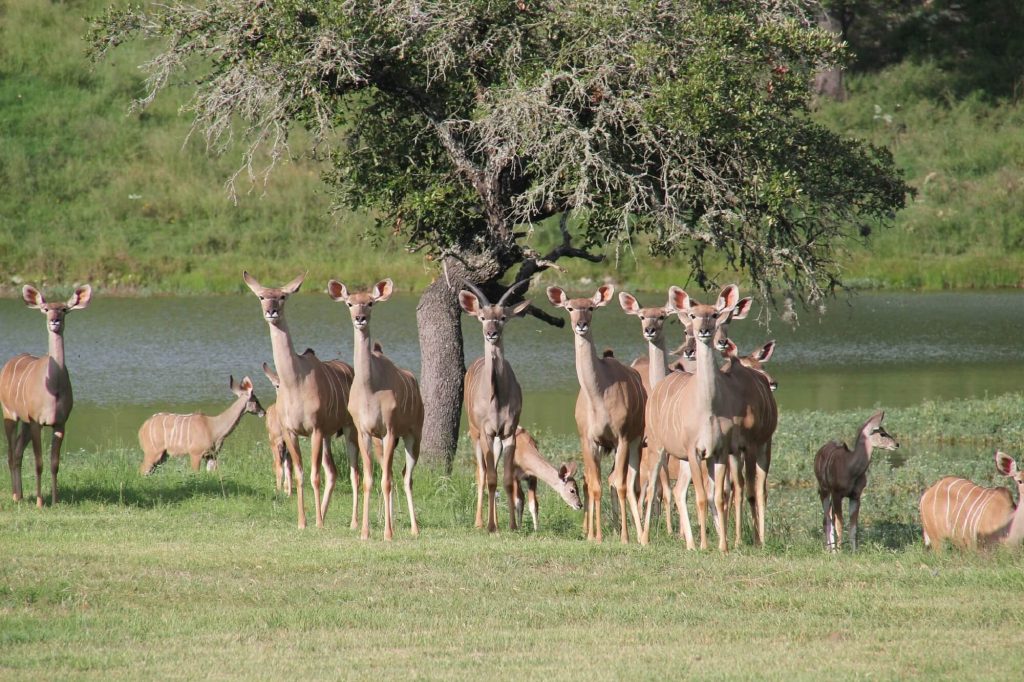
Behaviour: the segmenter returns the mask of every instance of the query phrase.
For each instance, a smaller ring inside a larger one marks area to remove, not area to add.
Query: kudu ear
[[[237,395],[239,391],[234,379],[233,380],[233,375],[229,375],[229,389]]]
[[[74,293],[67,302],[68,310],[79,310],[84,309],[90,304],[92,293],[92,289],[90,285],[86,284],[77,288]]]
[[[668,291],[668,300],[669,306],[673,308],[677,313],[688,309],[690,305],[690,298],[684,290],[676,286],[671,286]]]
[[[254,387],[250,377],[245,376],[239,384],[239,388],[244,394],[251,395]]]
[[[725,340],[725,346],[721,349],[721,353],[724,357],[731,358],[735,357],[738,351],[738,346],[730,339]]]
[[[23,299],[27,307],[39,309],[45,302],[43,295],[36,289],[30,285],[25,285],[22,291]]]
[[[723,289],[720,294],[715,308],[719,311],[735,308],[739,301],[739,290],[738,286],[734,284],[730,284]]]
[[[745,297],[737,303],[730,317],[731,320],[743,320],[748,316],[752,308],[753,298],[751,297]]]
[[[336,280],[330,279],[327,285],[327,292],[330,298],[337,302],[346,302],[349,296],[346,285]]]
[[[576,462],[571,462],[569,463],[563,463],[559,469],[559,478],[564,482],[570,480],[575,475],[577,468]]]
[[[759,349],[753,354],[755,359],[759,362],[764,363],[769,361],[773,356],[776,346],[776,341],[770,340],[761,348]]]
[[[884,411],[878,411],[868,419],[863,428],[864,431],[870,431],[879,428],[884,418]]]
[[[620,305],[624,312],[631,315],[639,315],[640,307],[636,298],[627,292],[624,291],[619,293],[618,297]]]
[[[1017,465],[1014,459],[1009,455],[997,450],[995,453],[995,461],[997,470],[1004,476],[1015,476],[1017,472]]]
[[[281,288],[284,293],[289,295],[298,292],[303,282],[306,275],[303,273],[294,278],[293,280]]]
[[[511,315],[517,317],[524,317],[531,304],[531,300],[524,300],[511,307]]]
[[[556,286],[551,286],[546,289],[547,296],[551,304],[557,307],[565,307],[565,304],[568,298],[565,292],[560,288]]]
[[[614,286],[606,284],[598,288],[592,299],[593,304],[597,307],[602,307],[606,305],[610,302],[614,293]]]
[[[462,310],[471,315],[475,315],[479,314],[481,307],[478,297],[474,293],[464,290],[459,293],[459,303]]]
[[[375,301],[379,301],[383,302],[388,300],[394,292],[394,286],[393,282],[389,277],[376,283],[372,289],[371,293]]]
[[[261,291],[265,288],[253,277],[246,271],[243,271],[243,280],[253,293],[260,295]]]
[[[277,389],[280,387],[280,381],[278,376],[265,361],[262,365],[263,372],[274,388]]]

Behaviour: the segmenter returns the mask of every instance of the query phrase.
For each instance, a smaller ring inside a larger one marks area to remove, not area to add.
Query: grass
[[[241,162],[238,148],[218,157],[208,155],[199,140],[188,141],[188,122],[177,110],[187,97],[187,86],[171,90],[143,114],[126,115],[129,101],[142,93],[142,73],[135,67],[148,57],[146,45],[122,46],[109,61],[93,67],[84,56],[85,17],[102,12],[110,0],[44,3],[33,0],[9,0],[0,11],[0,184],[0,290],[13,291],[24,281],[56,285],[89,280],[104,290],[138,294],[228,292],[242,290],[238,274],[243,266],[271,281],[284,281],[303,268],[315,282],[342,274],[353,281],[374,281],[386,270],[404,290],[419,290],[435,276],[436,268],[420,256],[403,252],[400,237],[385,234],[379,244],[362,239],[373,223],[368,216],[333,212],[315,162],[300,156],[279,165],[267,184],[242,182],[237,206],[228,199],[224,184]],[[1024,117],[1024,104],[956,94],[947,74],[934,65],[907,63],[877,73],[851,77],[849,101],[825,106],[815,115],[834,129],[890,147],[919,194],[890,229],[874,236],[870,250],[854,242],[843,260],[847,281],[854,286],[915,289],[978,288],[1024,285],[1024,144],[1019,133]],[[566,263],[571,278],[598,280],[609,274],[631,288],[653,290],[681,280],[679,263],[646,257],[642,242],[606,264]],[[543,228],[533,237],[542,252],[554,236]],[[293,140],[297,154],[303,147],[300,133]]]
[[[809,464],[818,445],[832,437],[850,437],[867,414],[814,412],[782,415],[769,494],[769,544],[763,551],[745,547],[731,553],[689,552],[659,529],[646,549],[609,540],[599,546],[580,540],[580,518],[547,490],[541,499],[541,532],[502,532],[493,538],[471,527],[474,497],[468,450],[461,453],[452,477],[425,463],[417,470],[416,491],[422,536],[409,538],[404,504],[398,504],[396,540],[382,543],[377,494],[372,541],[360,543],[344,522],[352,498],[340,485],[324,530],[296,531],[294,501],[274,495],[264,444],[228,440],[218,473],[193,475],[179,459],[144,480],[137,475],[138,453],[128,450],[66,454],[61,475],[63,501],[54,508],[0,501],[0,672],[6,680],[68,675],[85,678],[305,676],[463,679],[530,675],[559,679],[682,676],[725,678],[915,677],[1009,679],[1020,672],[1012,651],[1022,643],[1019,598],[1024,585],[1019,552],[932,555],[921,549],[916,500],[923,487],[945,474],[965,475],[984,484],[998,483],[990,455],[994,444],[1019,456],[1024,448],[1023,395],[932,404],[888,412],[887,426],[903,443],[898,458],[876,458],[862,512],[862,551],[829,556],[821,550],[820,511]],[[572,439],[541,436],[542,449],[552,458],[576,456]]]

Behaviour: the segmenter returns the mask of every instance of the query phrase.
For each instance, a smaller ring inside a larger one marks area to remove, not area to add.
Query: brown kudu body
[[[291,460],[296,492],[299,528],[306,528],[304,501],[302,460],[298,436],[309,436],[311,441],[310,456],[317,527],[322,527],[334,487],[337,473],[330,446],[331,436],[343,432],[346,437],[353,496],[352,528],[356,526],[355,510],[359,477],[356,442],[351,418],[346,407],[353,376],[352,367],[338,360],[322,362],[312,352],[296,355],[289,329],[284,316],[284,304],[288,296],[298,291],[304,278],[300,276],[281,288],[264,287],[245,271],[242,278],[260,301],[263,316],[268,325],[275,366],[280,382],[276,403],[278,416]],[[321,499],[320,486],[321,463],[326,471],[326,479]]]
[[[477,502],[475,524],[478,528],[483,526],[482,513],[484,489],[486,485],[488,501],[488,532],[497,531],[496,513],[497,461],[504,454],[504,471],[503,484],[507,495],[511,530],[516,528],[519,516],[516,512],[516,480],[514,472],[518,440],[516,436],[522,405],[522,391],[512,367],[505,358],[502,336],[504,326],[510,319],[523,316],[531,302],[524,301],[512,306],[504,306],[505,301],[518,285],[511,286],[496,304],[491,305],[483,293],[470,285],[474,292],[462,291],[459,296],[460,305],[464,312],[480,320],[484,338],[484,354],[468,367],[464,380],[464,404],[477,462]]]
[[[1011,478],[1017,489],[1018,503],[1014,504],[1012,493],[1004,487],[992,488],[979,486],[968,480],[957,477],[946,477],[929,487],[921,497],[919,506],[925,546],[941,552],[946,539],[961,548],[970,549],[1000,544],[1018,548],[1024,539],[1024,474],[1010,455],[997,451],[995,455],[996,468],[1000,474]]]
[[[389,541],[393,536],[392,465],[398,438],[402,439],[405,452],[403,477],[412,534],[418,535],[412,488],[413,471],[418,461],[424,416],[424,408],[417,381],[412,373],[395,365],[384,353],[373,348],[369,330],[371,311],[374,303],[388,301],[393,291],[393,283],[389,278],[374,284],[369,293],[349,293],[345,285],[333,279],[328,282],[328,293],[332,299],[348,306],[354,329],[354,377],[347,406],[358,433],[358,441],[363,467],[363,506],[361,539],[369,539],[369,498],[372,487],[372,454],[374,439],[381,439],[382,447],[379,457],[382,471],[381,489],[385,510],[384,538]]]
[[[53,303],[45,301],[41,293],[27,284],[23,289],[23,300],[27,306],[40,310],[47,317],[48,355],[40,357],[24,354],[17,355],[6,363],[0,371],[0,403],[2,403],[13,499],[17,501],[22,499],[21,466],[27,439],[31,438],[36,466],[36,500],[39,507],[43,506],[41,490],[42,464],[41,432],[43,427],[52,427],[50,454],[51,484],[51,502],[56,505],[58,498],[57,479],[61,447],[65,434],[65,426],[73,406],[73,394],[64,354],[64,320],[68,311],[86,309],[91,299],[91,288],[88,284],[77,288],[67,303]]]
[[[247,376],[236,386],[232,377],[229,381],[230,390],[238,397],[225,411],[217,415],[209,416],[200,413],[184,414],[158,413],[147,419],[139,429],[138,438],[144,455],[140,470],[141,474],[148,475],[169,456],[189,456],[192,469],[198,472],[202,459],[208,459],[208,465],[212,464],[224,441],[233,431],[244,414],[249,413],[262,417],[265,413],[253,391],[253,384]]]
[[[814,461],[814,469],[823,511],[823,529],[826,547],[830,551],[838,550],[842,541],[842,501],[844,497],[850,498],[850,548],[855,551],[857,547],[856,533],[862,493],[867,483],[867,474],[874,448],[893,450],[899,447],[898,442],[884,430],[881,424],[885,412],[879,411],[870,417],[859,429],[853,451],[844,443],[833,441],[822,446],[816,454]]]
[[[627,499],[638,537],[643,540],[643,529],[635,487],[639,472],[640,446],[644,431],[644,413],[646,394],[639,373],[610,356],[599,357],[593,342],[591,321],[594,310],[605,305],[612,299],[613,287],[604,284],[591,298],[569,299],[559,287],[548,287],[547,294],[551,303],[568,311],[575,342],[576,369],[580,387],[575,409],[575,416],[583,454],[586,502],[584,529],[587,538],[600,542],[602,537],[600,514],[601,483],[600,460],[602,452],[613,452],[615,457],[613,470],[618,473],[614,481],[619,504],[621,542],[628,542]]]

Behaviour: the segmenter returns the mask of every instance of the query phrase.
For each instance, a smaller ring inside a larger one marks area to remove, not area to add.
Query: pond
[[[991,395],[1020,390],[1024,367],[1021,338],[1024,327],[1024,292],[1005,291],[972,293],[898,294],[871,293],[832,301],[824,315],[803,311],[796,327],[775,319],[768,330],[753,320],[734,323],[729,330],[744,354],[771,337],[779,343],[768,368],[781,385],[776,395],[781,410],[831,410],[909,405],[931,400]],[[254,296],[95,298],[89,309],[69,314],[66,335],[66,356],[77,400],[68,430],[67,448],[137,447],[136,432],[145,418],[156,411],[220,411],[231,401],[227,376],[251,376],[264,407],[274,401],[274,392],[259,367],[272,359],[268,333]],[[524,389],[524,426],[549,432],[574,433],[573,408],[577,389],[571,331],[549,326],[531,317],[509,323],[505,333],[506,353]],[[339,357],[351,363],[353,334],[347,310],[320,293],[298,295],[288,301],[287,314],[298,352],[312,346],[321,358]],[[392,359],[418,373],[420,360],[415,325],[415,296],[403,295],[374,308],[372,331]],[[0,300],[0,360],[20,352],[46,353],[44,317],[16,300]],[[647,351],[637,321],[612,304],[594,314],[594,335],[599,348],[611,347],[626,362]],[[463,318],[468,358],[475,358],[483,351],[479,322]],[[240,431],[256,437],[264,428],[258,419],[245,417]],[[682,336],[678,322],[667,327],[671,343]],[[645,305],[661,304],[661,296],[650,294],[639,297]]]

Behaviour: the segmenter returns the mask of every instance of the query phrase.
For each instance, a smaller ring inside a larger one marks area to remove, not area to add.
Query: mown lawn
[[[550,493],[541,498],[541,531],[502,532],[493,538],[472,528],[473,486],[468,452],[461,453],[452,477],[426,463],[417,472],[416,491],[422,536],[410,539],[404,505],[399,502],[396,541],[384,544],[378,515],[371,542],[360,542],[346,524],[351,496],[341,484],[323,530],[296,531],[294,501],[274,494],[267,452],[263,443],[228,441],[218,473],[192,474],[182,461],[173,461],[145,480],[137,475],[138,452],[67,453],[61,475],[63,501],[54,508],[0,501],[0,678],[54,677],[131,678],[415,677],[604,679],[625,677],[806,678],[822,677],[1015,679],[1019,675],[1024,577],[1020,553],[929,555],[921,547],[915,505],[921,489],[944,473],[957,473],[985,483],[997,482],[990,456],[993,444],[1020,456],[1024,437],[1020,421],[1024,395],[995,399],[924,405],[889,413],[886,424],[903,442],[898,458],[876,458],[862,512],[862,551],[829,556],[820,549],[820,511],[809,465],[817,444],[832,436],[850,437],[863,414],[784,414],[778,435],[769,502],[769,545],[764,551],[746,547],[730,553],[689,552],[659,529],[648,548],[608,541],[599,546],[580,540],[580,518]],[[541,445],[552,457],[575,457],[573,440],[542,436]]]

